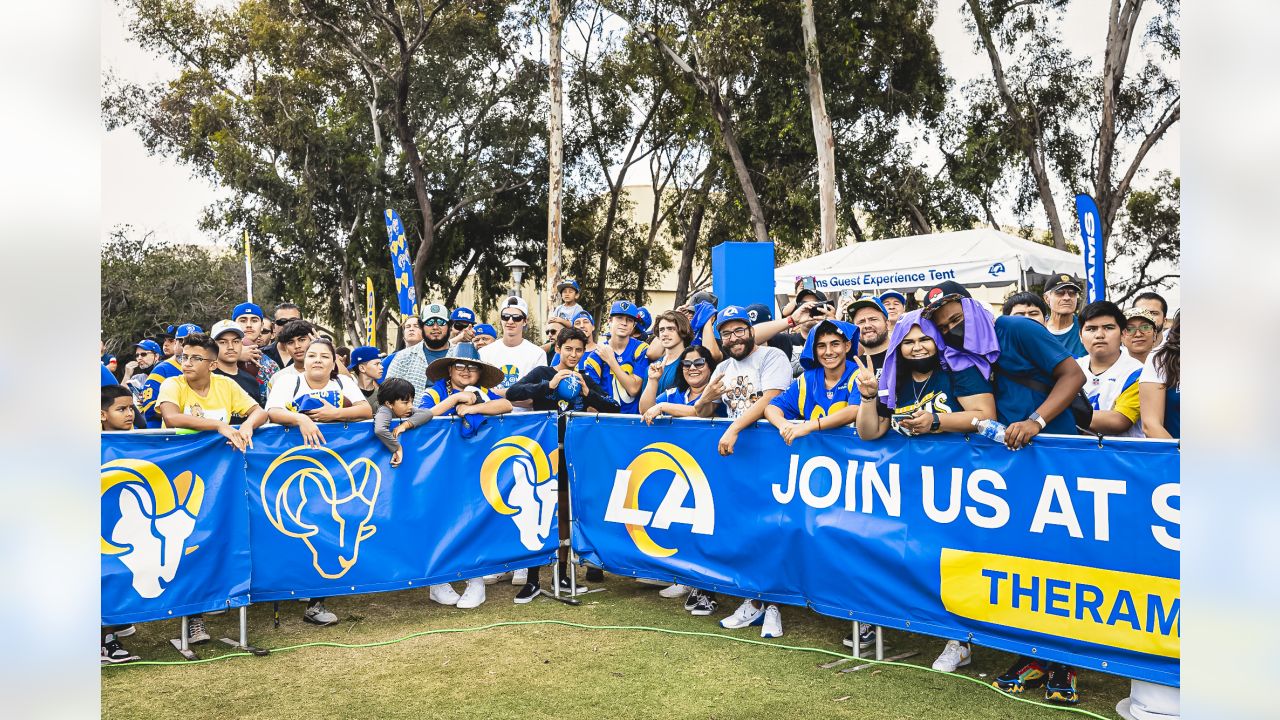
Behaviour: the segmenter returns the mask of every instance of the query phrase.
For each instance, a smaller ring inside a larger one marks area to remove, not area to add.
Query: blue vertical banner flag
[[[386,225],[392,262],[392,267],[399,304],[399,310],[402,317],[415,316],[417,312],[417,300],[413,275],[413,266],[409,254],[403,224],[397,212],[388,208],[385,212]]]
[[[225,438],[215,432],[179,436],[135,433],[103,433],[101,444],[100,487],[101,620],[103,624],[127,624],[247,605],[251,574],[244,455],[230,447]]]
[[[1106,293],[1104,251],[1101,220],[1095,200],[1089,194],[1077,194],[1075,199],[1080,230],[1082,238],[1085,265],[1087,302],[1093,302],[1105,299]]]
[[[1177,444],[1158,441],[1109,441],[1039,435],[1032,446],[1015,453],[980,436],[949,434],[911,440],[891,432],[877,441],[861,441],[851,428],[812,433],[787,446],[767,423],[742,430],[730,457],[716,452],[726,422],[679,420],[645,426],[636,416],[571,416],[565,433],[575,549],[586,561],[617,573],[672,581],[707,590],[812,609],[820,613],[1064,662],[1072,665],[1177,686],[1180,678],[1180,488]]]

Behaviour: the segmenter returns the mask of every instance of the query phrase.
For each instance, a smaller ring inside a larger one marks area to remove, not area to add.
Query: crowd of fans
[[[1019,292],[1004,301],[999,317],[956,282],[941,282],[922,296],[892,291],[834,302],[802,283],[775,320],[768,305],[722,307],[710,292],[696,293],[686,305],[656,314],[625,299],[612,302],[602,327],[577,302],[581,288],[571,279],[557,286],[561,302],[550,314],[541,344],[525,338],[530,310],[518,296],[503,300],[496,326],[480,323],[473,309],[430,303],[400,324],[399,348],[384,357],[376,347],[338,348],[290,303],[277,305],[270,319],[255,303],[241,303],[207,332],[192,323],[177,324],[136,343],[134,357],[119,369],[116,357],[103,355],[102,429],[115,432],[143,426],[216,431],[241,450],[252,445],[253,431],[266,422],[297,426],[307,446],[324,445],[323,424],[373,419],[373,431],[391,454],[392,467],[402,462],[400,436],[440,415],[460,415],[466,433],[474,416],[541,410],[639,413],[647,424],[659,417],[723,417],[732,421],[718,440],[718,453],[731,456],[740,432],[764,418],[788,444],[810,433],[852,425],[861,441],[873,442],[891,432],[911,437],[988,429],[1012,451],[1024,447],[1042,432],[1178,439],[1180,430],[1180,320],[1156,292],[1142,293],[1127,309],[1105,300],[1081,306],[1081,284],[1063,274],[1052,278],[1043,294]],[[1077,703],[1076,672],[1066,665],[1023,656],[993,684],[1012,693],[1044,685],[1047,700]],[[783,635],[779,606],[747,599],[719,624],[729,629],[760,625],[763,638]],[[461,595],[447,582],[429,588],[430,601],[470,609],[486,601],[485,587],[499,577],[470,578]],[[715,594],[678,584],[660,590],[662,597],[684,598],[684,610],[703,617],[718,610]],[[512,572],[516,603],[528,603],[542,592],[538,567]],[[102,662],[136,660],[120,643],[131,628],[103,627]],[[934,662],[934,669],[952,671],[971,662],[972,647],[953,638]],[[320,598],[312,598],[303,619],[322,626],[338,622]],[[861,637],[845,637],[845,646],[867,649],[874,641],[874,629],[865,625]],[[208,641],[202,617],[192,616],[187,640]],[[587,582],[602,581],[602,571],[588,567]],[[561,573],[562,592],[572,589]]]

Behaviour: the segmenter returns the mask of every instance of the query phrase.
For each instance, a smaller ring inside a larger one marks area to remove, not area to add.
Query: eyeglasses
[[[707,365],[707,361],[702,358],[681,361],[681,366],[685,369],[693,369],[702,368]]]
[[[301,319],[302,318],[295,318],[292,317],[288,318],[278,318],[274,320],[274,324],[282,327],[286,325],[290,322]]]
[[[525,316],[517,314],[516,315],[506,314],[501,314],[500,319],[504,322],[520,322],[524,320]]]
[[[751,331],[751,327],[741,327],[733,330],[721,331],[722,338],[730,340],[742,339],[747,338]]]
[[[1154,325],[1149,323],[1142,323],[1136,326],[1128,326],[1123,329],[1123,334],[1128,335],[1133,335],[1139,333],[1148,334],[1154,332]]]
[[[175,357],[181,365],[190,362],[207,362],[209,359],[202,356],[184,354],[180,354]]]
[[[454,330],[462,331],[467,329],[467,328],[471,327],[471,323],[464,322],[458,321],[460,322],[454,322],[452,326]]]
[[[423,325],[427,327],[437,326],[443,326],[447,324],[446,320],[439,318],[431,318],[424,321]]]
[[[451,367],[455,370],[469,372],[479,372],[480,368],[471,364],[463,362],[454,362]]]

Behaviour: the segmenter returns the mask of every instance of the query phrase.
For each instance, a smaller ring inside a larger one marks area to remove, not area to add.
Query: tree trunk
[[[472,251],[471,256],[465,264],[457,276],[446,297],[444,302],[447,307],[453,307],[457,297],[470,274],[473,270],[480,257],[481,253],[478,248]]]
[[[561,37],[563,22],[560,0],[550,0],[549,78],[550,94],[550,108],[548,124],[549,142],[549,179],[546,274],[547,302],[544,317],[549,317],[551,310],[558,304],[555,289],[561,278],[561,269],[563,262],[562,226],[563,150],[563,120]]]
[[[416,146],[416,139],[407,114],[408,97],[410,88],[411,58],[402,54],[399,76],[397,80],[394,110],[398,137],[413,177],[415,195],[419,206],[421,221],[421,241],[413,260],[415,285],[420,303],[424,301],[425,277],[434,240],[434,227],[433,212],[422,165],[421,157]]]
[[[683,239],[675,297],[675,307],[685,304],[689,293],[692,271],[698,241],[710,191],[717,174],[714,162],[704,172],[703,180]]]
[[[821,69],[814,17],[813,0],[802,0],[802,25],[805,45],[806,75],[818,166],[821,242],[822,253],[834,250],[837,244],[836,227],[834,142],[831,121],[826,109],[821,76]]]
[[[977,0],[966,0],[973,15],[978,33],[991,63],[994,80],[1016,134],[1016,138],[1028,162],[1049,223],[1054,246],[1061,250],[1067,250],[1065,237],[1052,192],[1047,170],[1041,153],[1042,137],[1036,124],[1028,121],[1019,108],[1008,86],[1001,60],[990,30],[987,19]]]
[[[849,212],[849,224],[855,238],[855,242],[865,242],[866,238],[863,229],[858,221],[854,212]]]

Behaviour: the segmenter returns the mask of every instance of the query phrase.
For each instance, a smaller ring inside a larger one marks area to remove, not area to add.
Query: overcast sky
[[[166,158],[148,156],[136,134],[127,128],[110,132],[102,130],[102,234],[104,239],[115,226],[128,223],[140,229],[154,230],[159,238],[180,242],[213,242],[225,239],[206,236],[196,227],[201,210],[217,196],[218,190],[205,181],[193,177],[187,169]],[[107,3],[103,15],[101,45],[103,71],[111,70],[122,77],[140,82],[168,79],[175,72],[168,60],[154,57],[129,42],[125,22],[116,3]],[[961,87],[967,80],[988,75],[990,69],[985,54],[977,53],[960,17],[964,0],[940,0],[934,33],[945,67]],[[1098,58],[1105,43],[1108,1],[1104,0],[1075,0],[1065,20],[1063,34],[1077,53]],[[1165,167],[1179,175],[1179,125],[1175,124],[1148,156],[1145,166],[1151,175]],[[1072,215],[1065,192],[1058,203],[1064,220]],[[1129,67],[1140,66],[1141,60],[1136,43]],[[1013,214],[1006,210],[999,219],[1014,225]]]

